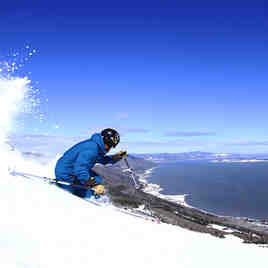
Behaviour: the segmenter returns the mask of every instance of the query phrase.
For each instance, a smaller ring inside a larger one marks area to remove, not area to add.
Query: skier
[[[98,133],[93,134],[91,138],[81,142],[75,145],[65,152],[63,156],[58,160],[55,169],[56,180],[65,181],[74,184],[82,185],[90,188],[90,190],[78,188],[79,187],[71,187],[61,186],[72,192],[73,194],[83,198],[95,195],[96,197],[104,194],[104,188],[102,178],[98,176],[98,174],[91,170],[96,163],[107,164],[113,164],[121,160],[127,153],[127,151],[122,151],[111,156],[105,156],[111,149],[116,147],[120,141],[120,135],[115,129],[107,128]]]

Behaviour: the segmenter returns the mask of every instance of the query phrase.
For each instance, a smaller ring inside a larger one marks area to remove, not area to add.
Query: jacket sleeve
[[[91,176],[91,168],[95,165],[97,157],[97,154],[93,154],[95,153],[91,151],[84,151],[80,153],[79,154],[74,164],[74,168],[73,172],[74,174],[81,183],[84,184]]]
[[[101,157],[103,158],[99,160],[100,163],[104,165],[109,164],[115,164],[116,163],[112,158],[112,156],[103,156],[105,157]]]

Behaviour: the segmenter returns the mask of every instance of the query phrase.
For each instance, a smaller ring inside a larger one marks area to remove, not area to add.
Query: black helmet
[[[120,136],[119,134],[116,130],[109,128],[102,130],[101,135],[105,144],[109,146],[110,148],[113,147],[115,148],[120,141]]]

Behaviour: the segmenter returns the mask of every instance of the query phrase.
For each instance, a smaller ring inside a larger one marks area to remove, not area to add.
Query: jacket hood
[[[106,150],[104,144],[103,139],[101,135],[102,134],[96,133],[95,134],[94,133],[90,139],[96,143],[97,143],[101,150],[104,155],[106,152]]]

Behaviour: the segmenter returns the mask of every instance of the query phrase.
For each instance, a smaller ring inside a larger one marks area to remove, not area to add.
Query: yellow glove
[[[127,156],[127,150],[122,150],[118,153],[122,158]]]
[[[96,195],[103,195],[104,193],[104,186],[100,184],[101,185],[98,185],[92,188],[94,191]]]
[[[121,151],[114,155],[112,157],[115,162],[120,161],[122,158],[127,156],[127,150],[121,150]]]
[[[121,150],[120,152],[114,155],[113,154],[113,159],[115,162],[119,161],[123,159],[123,157],[126,157],[127,155],[127,151],[125,150]]]

